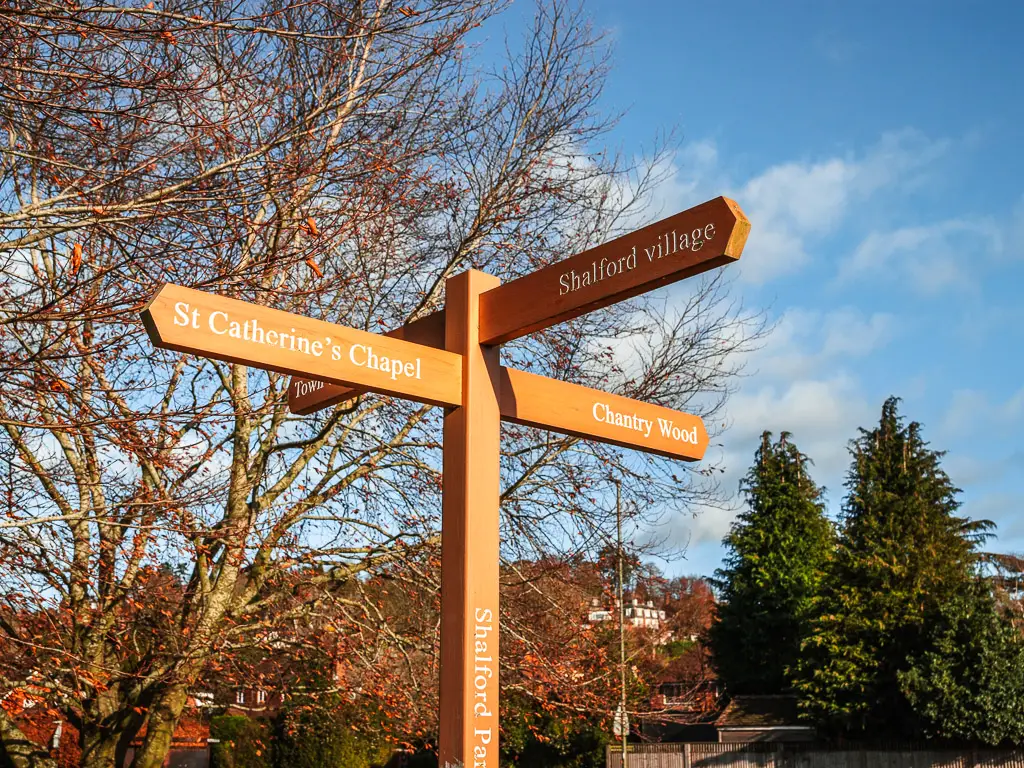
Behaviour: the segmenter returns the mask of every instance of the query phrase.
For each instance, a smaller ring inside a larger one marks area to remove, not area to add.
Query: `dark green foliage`
[[[721,599],[717,617],[710,630],[710,645],[719,677],[732,694],[779,694],[791,688],[788,669],[796,664],[806,629],[806,615],[833,547],[833,528],[823,512],[822,491],[808,475],[809,461],[783,432],[776,443],[765,431],[753,465],[740,485],[748,503],[723,542],[728,550],[724,568],[715,573]]]
[[[358,708],[341,702],[337,696],[325,696],[319,698],[305,697],[290,702],[279,714],[275,723],[239,716],[219,716],[211,719],[211,737],[219,741],[213,744],[211,768],[377,768],[402,762],[393,758],[394,748],[385,738],[386,724],[379,710],[371,705]],[[420,755],[406,756],[405,768],[436,766],[436,756],[426,752]]]
[[[696,642],[688,639],[683,640],[674,640],[664,645],[661,650],[667,656],[671,659],[676,659],[681,657],[691,650],[696,646]]]
[[[603,768],[605,761],[604,748],[611,738],[608,726],[597,718],[586,718],[570,711],[546,709],[526,697],[509,694],[503,703],[501,765],[519,765],[531,768]]]
[[[211,745],[211,768],[271,768],[274,764],[272,752],[272,732],[267,723],[243,716],[213,716],[210,725],[210,736],[217,741]]]
[[[928,620],[970,586],[975,576],[972,538],[980,526],[956,516],[958,491],[938,464],[943,454],[929,449],[917,423],[905,424],[897,410],[898,400],[892,397],[884,404],[878,428],[862,433],[851,445],[853,462],[847,478],[843,526],[830,572],[816,605],[812,634],[806,642],[799,666],[797,685],[805,711],[823,726],[851,734],[904,738],[921,734],[925,724],[901,689],[900,675],[928,644]]]
[[[926,649],[910,660],[907,669],[899,673],[899,680],[905,696],[923,722],[926,735],[993,745],[1024,742],[1024,640],[1007,617],[997,612],[995,602],[983,581],[978,581],[961,595],[943,603],[928,623],[925,635]]]
[[[367,768],[385,764],[394,750],[385,737],[386,725],[379,713],[360,709],[341,701],[336,696],[324,695],[316,698],[306,697],[291,701],[279,716],[278,737],[275,751],[279,768]]]
[[[438,761],[436,749],[431,746],[420,746],[413,749],[413,751],[401,753],[397,752],[393,754],[383,768],[438,768]]]

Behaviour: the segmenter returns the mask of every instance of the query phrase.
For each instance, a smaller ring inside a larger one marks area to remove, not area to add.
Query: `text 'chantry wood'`
[[[590,388],[513,369],[501,368],[500,401],[502,420],[644,451],[687,461],[694,461],[702,459],[708,446],[708,436],[702,420],[697,416]]]
[[[707,432],[700,418],[686,413],[536,374],[500,367],[499,396],[500,418],[505,421],[635,449],[685,461],[695,461],[703,458],[708,444]],[[291,385],[290,400],[292,411],[299,412],[305,401],[310,412],[323,408],[328,400],[330,405],[345,401],[363,391],[304,379],[294,379]]]

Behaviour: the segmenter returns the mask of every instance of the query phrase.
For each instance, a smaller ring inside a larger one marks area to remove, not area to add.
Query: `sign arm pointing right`
[[[502,343],[729,263],[740,259],[751,225],[736,202],[724,197],[719,197],[490,290],[480,297],[480,343],[491,344]]]
[[[719,197],[485,292],[480,297],[480,343],[495,344],[506,342],[560,322],[739,260],[750,232],[750,223],[737,203],[728,198]],[[305,415],[358,396],[366,390],[295,380],[289,386],[289,404],[293,413]],[[444,314],[442,310],[391,331],[388,335],[444,350]]]

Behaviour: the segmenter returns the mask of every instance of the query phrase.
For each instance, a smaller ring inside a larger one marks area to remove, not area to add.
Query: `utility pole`
[[[616,479],[617,556],[619,618],[620,670],[620,697],[622,762],[623,768],[627,768],[628,729],[629,730],[627,711],[625,645],[625,634],[624,625],[625,613],[623,584],[624,575],[622,540],[621,482]]]

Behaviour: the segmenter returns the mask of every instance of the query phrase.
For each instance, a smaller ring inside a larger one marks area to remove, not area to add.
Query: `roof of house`
[[[793,696],[774,695],[770,696],[735,696],[715,722],[716,727],[735,728],[748,728],[810,727],[798,719],[797,697]]]
[[[171,747],[179,749],[194,748],[202,748],[206,747],[210,737],[210,730],[209,725],[194,717],[186,715],[182,717],[176,726],[172,735]],[[131,743],[136,748],[142,744],[147,731],[147,723],[144,723]]]

